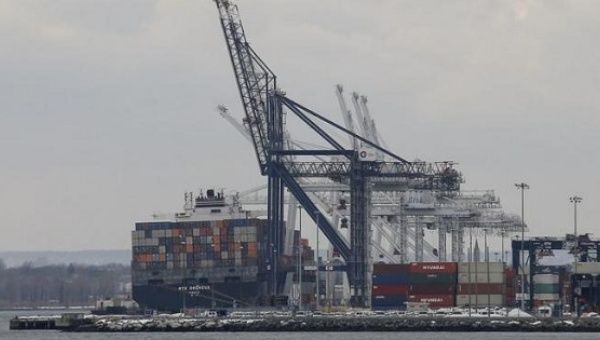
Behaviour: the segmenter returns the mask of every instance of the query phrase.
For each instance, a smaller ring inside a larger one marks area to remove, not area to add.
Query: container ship
[[[234,196],[225,197],[221,191],[209,190],[194,197],[192,193],[185,193],[184,211],[167,216],[154,216],[151,221],[137,222],[132,233],[132,297],[143,308],[164,311],[178,311],[191,308],[230,308],[254,306],[265,304],[268,298],[266,277],[267,221],[257,217],[258,213],[244,210]]]

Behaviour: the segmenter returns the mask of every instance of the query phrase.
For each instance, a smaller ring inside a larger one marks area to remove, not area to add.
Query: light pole
[[[317,225],[316,234],[316,309],[319,310],[320,306],[320,281],[319,274],[320,276],[320,271],[319,264],[320,266],[319,247],[319,223],[320,213],[317,209],[317,211],[315,211],[316,219],[316,227]]]
[[[302,206],[298,204],[299,214],[299,225],[298,248],[298,272],[299,292],[298,309],[302,311],[302,257],[303,253],[302,240]]]
[[[521,274],[522,272],[521,281],[521,309],[524,310],[525,308],[525,266],[524,245],[525,231],[524,208],[524,191],[530,188],[528,184],[522,182],[515,184],[516,188],[521,191],[521,220],[522,224],[521,237],[521,248],[520,252]]]
[[[489,287],[490,279],[490,271],[489,252],[487,240],[487,235],[488,231],[487,229],[483,229],[484,233],[484,253],[486,263],[487,283]],[[491,316],[490,311],[491,309],[490,292],[488,288],[487,293],[487,310],[488,318],[492,317]]]
[[[574,211],[574,235],[576,238],[578,233],[577,228],[577,204],[581,203],[582,201],[582,197],[577,196],[574,196],[570,197],[570,202],[573,203]]]

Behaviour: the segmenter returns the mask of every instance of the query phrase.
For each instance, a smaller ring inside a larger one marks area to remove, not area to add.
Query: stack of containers
[[[443,308],[455,306],[455,300],[457,276],[457,264],[454,262],[416,262],[410,264],[409,289],[409,302],[417,302],[428,303],[431,308]]]
[[[379,263],[374,264],[372,280],[372,308],[378,310],[392,309],[397,310],[406,308],[405,303],[407,301],[409,278],[409,264],[392,264]]]
[[[503,306],[505,302],[504,298],[506,293],[504,264],[499,262],[468,262],[459,264],[458,275],[457,306],[488,306],[488,304],[492,306]]]
[[[206,269],[220,267],[258,266],[259,262],[261,243],[263,237],[265,221],[254,219],[232,219],[228,220],[184,222],[164,222],[136,223],[136,230],[132,232],[133,258],[132,264],[134,269],[145,270],[164,269],[168,270],[181,269]]]
[[[534,300],[533,303],[534,307],[546,305],[552,303],[556,303],[560,301],[561,282],[560,277],[560,267],[552,266],[538,266],[533,276],[533,296]]]
[[[516,272],[511,268],[507,267],[505,270],[505,280],[504,278],[505,286],[505,297],[504,304],[507,306],[514,306],[516,302]]]

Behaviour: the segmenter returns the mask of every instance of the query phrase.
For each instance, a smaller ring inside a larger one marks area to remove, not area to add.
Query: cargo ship
[[[267,288],[267,269],[265,260],[267,247],[267,221],[258,217],[259,213],[243,210],[235,196],[227,196],[214,190],[207,190],[194,197],[194,193],[186,193],[184,208],[182,212],[164,216],[155,215],[150,221],[137,222],[132,233],[132,297],[142,308],[163,311],[179,311],[192,308],[230,308],[255,306],[266,304],[268,299]]]

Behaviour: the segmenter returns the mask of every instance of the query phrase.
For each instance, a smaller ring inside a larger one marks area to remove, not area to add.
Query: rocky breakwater
[[[108,318],[98,319],[94,323],[72,327],[68,331],[85,332],[216,332],[222,331],[231,332],[307,332],[380,331],[452,331],[465,332],[478,331],[569,332],[600,332],[600,318],[577,319],[569,320],[549,319],[471,318],[394,317],[292,317],[282,318],[270,317],[268,318],[239,319],[229,318],[208,319],[192,318]]]

